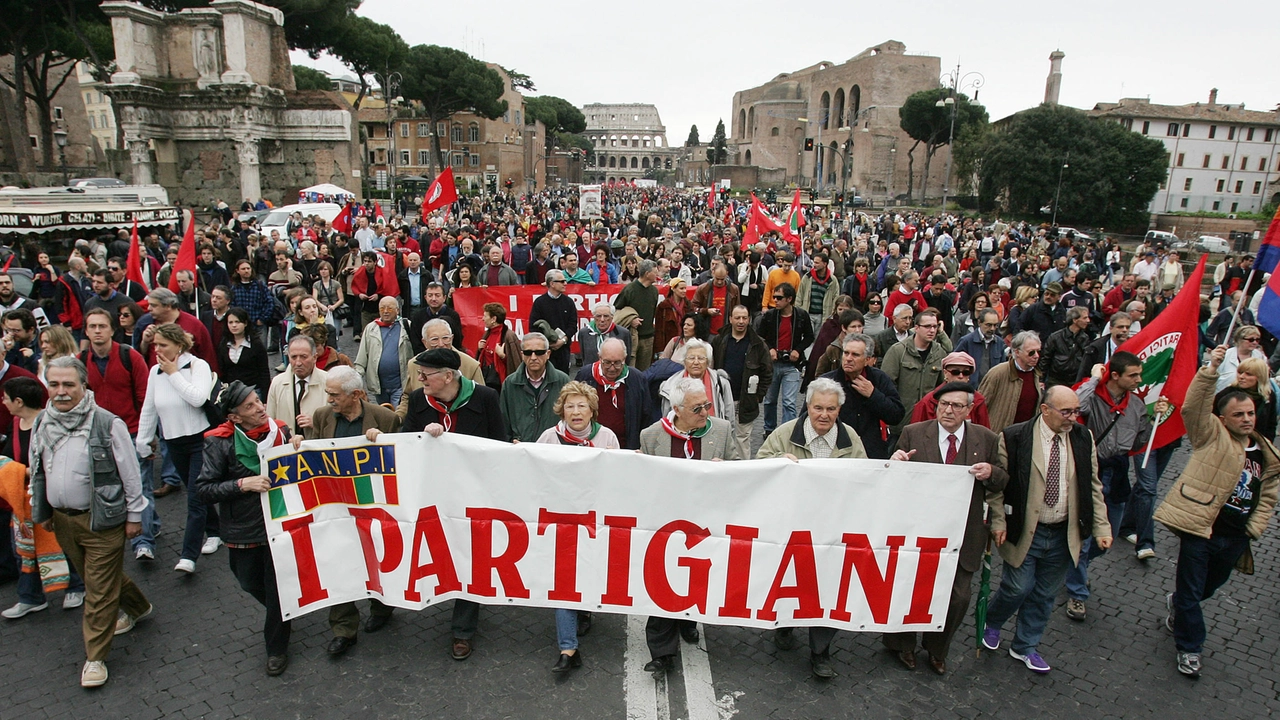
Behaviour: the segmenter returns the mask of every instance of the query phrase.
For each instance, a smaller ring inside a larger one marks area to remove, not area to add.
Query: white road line
[[[627,639],[624,657],[624,692],[627,720],[659,720],[659,694],[657,685],[650,674],[644,671],[643,666],[650,660],[645,635],[646,616],[630,615],[627,618]],[[660,694],[664,711],[661,720],[669,720],[670,714],[665,681]]]
[[[682,664],[688,720],[719,720],[720,716],[713,685],[708,652],[706,646],[707,639],[706,626],[700,624],[700,642],[695,646],[682,643],[680,655]]]

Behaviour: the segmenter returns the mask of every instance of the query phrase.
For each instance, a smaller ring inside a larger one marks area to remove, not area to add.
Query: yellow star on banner
[[[275,477],[277,482],[288,482],[288,467],[283,464],[279,465],[272,471]]]

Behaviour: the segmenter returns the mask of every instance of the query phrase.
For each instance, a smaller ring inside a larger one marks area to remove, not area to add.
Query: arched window
[[[456,123],[452,125],[451,132],[451,141],[458,143],[463,142],[463,129],[462,124]]]
[[[617,137],[617,135],[610,136],[610,146],[615,147],[617,146]]]
[[[640,147],[640,139],[638,135],[636,136],[632,136],[632,140],[631,147]]]
[[[836,127],[839,128],[845,126],[845,91],[841,88],[836,91],[834,99],[833,115]]]
[[[748,137],[754,137],[755,120],[754,111],[754,106],[748,110],[747,127],[747,133]]]
[[[650,169],[650,162],[648,156],[642,158],[641,167],[643,169]]]
[[[861,93],[860,86],[854,85],[849,94],[848,99],[850,123],[856,122],[856,119],[860,111],[861,99]]]
[[[476,143],[480,142],[480,129],[478,123],[472,122],[469,126],[469,142]]]
[[[775,126],[771,128],[770,136],[776,137],[780,135],[780,131],[779,127]]]
[[[616,156],[610,156],[609,159],[609,167],[616,167],[617,164],[616,159],[617,161]]]
[[[749,148],[745,153],[745,164],[749,166],[752,164],[752,154]]]
[[[663,146],[663,142],[661,137],[654,137],[654,147],[661,147]]]
[[[637,158],[632,156],[630,166],[633,170],[638,168],[638,165]]]
[[[745,137],[746,119],[746,113],[745,109],[740,109],[738,119],[738,132],[737,134],[740,139]]]
[[[824,130],[828,129],[830,116],[831,104],[831,98],[829,92],[824,91],[821,96],[820,100],[819,117],[819,125],[820,129]]]
[[[652,165],[654,168],[658,168],[661,166],[662,160],[660,157],[655,156],[652,161]]]

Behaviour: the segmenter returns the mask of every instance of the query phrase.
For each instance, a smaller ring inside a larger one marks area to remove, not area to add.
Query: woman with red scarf
[[[502,304],[490,302],[483,305],[483,318],[485,333],[479,341],[477,359],[487,380],[496,376],[497,384],[488,381],[485,383],[496,390],[501,390],[501,385],[508,375],[515,372],[521,364],[521,343],[519,337],[505,325],[506,311]]]

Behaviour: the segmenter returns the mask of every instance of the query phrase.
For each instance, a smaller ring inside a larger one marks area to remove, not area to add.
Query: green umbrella
[[[980,656],[983,648],[983,638],[991,589],[990,585],[992,564],[992,542],[989,537],[983,559],[978,597],[975,607],[975,619],[977,642],[977,655]]]

